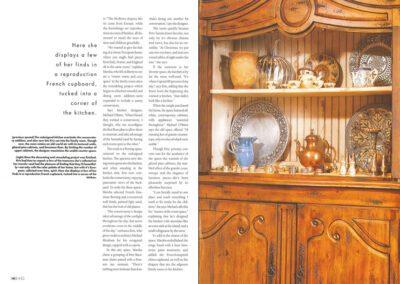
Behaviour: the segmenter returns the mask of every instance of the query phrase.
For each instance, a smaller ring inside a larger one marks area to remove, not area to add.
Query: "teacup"
[[[276,89],[278,86],[279,85],[278,82],[274,81],[267,81],[265,84],[266,88],[269,89]]]
[[[336,84],[333,82],[326,82],[325,84],[324,82],[324,87],[327,88],[334,88]]]
[[[316,88],[322,88],[323,84],[324,86],[324,81],[322,80],[315,80],[313,83],[313,87]]]
[[[290,80],[289,82],[288,80],[287,88],[292,89],[296,89],[300,87],[300,81],[296,80]]]

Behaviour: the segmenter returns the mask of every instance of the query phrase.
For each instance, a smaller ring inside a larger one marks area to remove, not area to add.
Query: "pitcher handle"
[[[230,153],[235,154],[236,154],[236,150],[238,142],[239,141],[233,140],[229,140],[226,144],[226,148]]]

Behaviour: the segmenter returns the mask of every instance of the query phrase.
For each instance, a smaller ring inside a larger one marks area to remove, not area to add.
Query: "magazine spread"
[[[0,205],[1,224],[0,245],[0,283],[160,283],[197,283],[197,140],[197,2],[180,0],[164,1],[40,1],[9,2],[0,4],[2,39],[0,57],[2,108],[1,112],[2,132],[0,139],[1,166]]]

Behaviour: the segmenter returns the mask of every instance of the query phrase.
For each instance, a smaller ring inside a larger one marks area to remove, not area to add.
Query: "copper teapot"
[[[305,137],[305,141],[306,139],[306,144],[305,149],[296,138],[294,141],[296,142],[296,154],[299,158],[301,164],[305,167],[319,168],[323,168],[325,160],[328,162],[332,162],[335,158],[333,154],[336,156],[336,152],[334,150],[325,139],[321,139],[320,135],[314,135],[314,129],[311,129],[311,134]]]

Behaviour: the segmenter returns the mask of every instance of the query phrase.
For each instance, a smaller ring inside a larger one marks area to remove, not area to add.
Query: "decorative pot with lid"
[[[302,68],[298,70],[298,72],[299,80],[302,88],[313,88],[314,86],[314,84],[317,79],[313,70],[306,68]]]
[[[306,144],[305,149],[296,138],[294,141],[297,143],[296,150],[296,154],[299,158],[301,164],[305,167],[319,168],[323,167],[324,163],[325,149],[320,145],[323,145],[322,141],[319,135],[314,135],[314,129],[311,129],[311,134],[305,138]]]
[[[351,72],[352,76],[353,86],[356,87],[370,87],[374,86],[374,82],[375,82],[379,74],[378,70],[377,69],[373,69],[365,64],[364,64],[359,67],[357,71]]]

